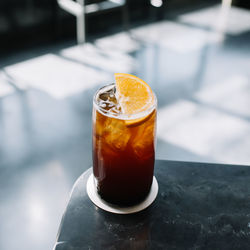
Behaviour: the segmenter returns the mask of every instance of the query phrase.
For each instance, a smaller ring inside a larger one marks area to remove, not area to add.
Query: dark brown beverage
[[[152,106],[147,110],[129,117],[121,113],[121,110],[115,96],[115,85],[112,84],[100,89],[96,94],[94,98],[93,113],[93,170],[98,194],[105,200],[111,203],[122,205],[130,205],[138,203],[146,197],[150,190],[153,178],[155,154],[156,113],[156,97]]]

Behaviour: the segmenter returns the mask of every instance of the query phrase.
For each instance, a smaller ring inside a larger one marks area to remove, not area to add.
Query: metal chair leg
[[[85,5],[84,0],[77,0],[78,4],[80,4],[82,8],[80,13],[77,17],[76,31],[77,35],[77,42],[78,44],[82,44],[85,43],[86,39],[85,30]]]
[[[76,17],[76,25],[77,43],[80,44],[81,44],[85,42],[85,9],[84,0],[77,0],[77,2],[75,2],[72,0],[57,0],[59,6],[63,9]]]
[[[124,30],[128,32],[130,28],[129,21],[129,13],[127,4],[127,0],[122,8],[122,16],[123,26]]]

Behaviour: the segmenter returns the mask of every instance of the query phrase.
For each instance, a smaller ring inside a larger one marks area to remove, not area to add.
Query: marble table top
[[[143,211],[134,214],[120,215],[106,212],[95,206],[90,200],[86,192],[86,182],[93,169],[88,170],[81,175],[75,183],[66,209],[62,219],[54,249],[59,250],[102,249],[225,249],[249,249],[250,243],[250,166],[215,164],[157,160],[155,166],[155,173],[159,186],[159,193],[153,204]]]

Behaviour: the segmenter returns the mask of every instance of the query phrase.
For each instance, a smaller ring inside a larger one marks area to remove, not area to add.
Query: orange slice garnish
[[[124,114],[129,115],[137,114],[144,111],[148,110],[154,103],[154,96],[153,92],[150,87],[146,82],[139,78],[133,75],[124,73],[115,73],[116,88],[118,101]],[[129,125],[137,123],[145,119],[147,117],[143,117],[138,119],[126,120],[126,124]]]

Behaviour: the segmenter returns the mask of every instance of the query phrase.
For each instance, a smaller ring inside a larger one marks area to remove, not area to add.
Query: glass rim
[[[105,116],[122,120],[133,120],[145,117],[153,112],[157,107],[157,98],[154,92],[153,90],[153,104],[148,108],[146,110],[140,111],[134,114],[129,115],[125,114],[117,114],[109,112],[100,106],[97,101],[97,97],[101,90],[110,86],[116,85],[114,84],[116,83],[111,83],[98,88],[93,97],[93,105],[95,108],[97,110],[102,114]]]

